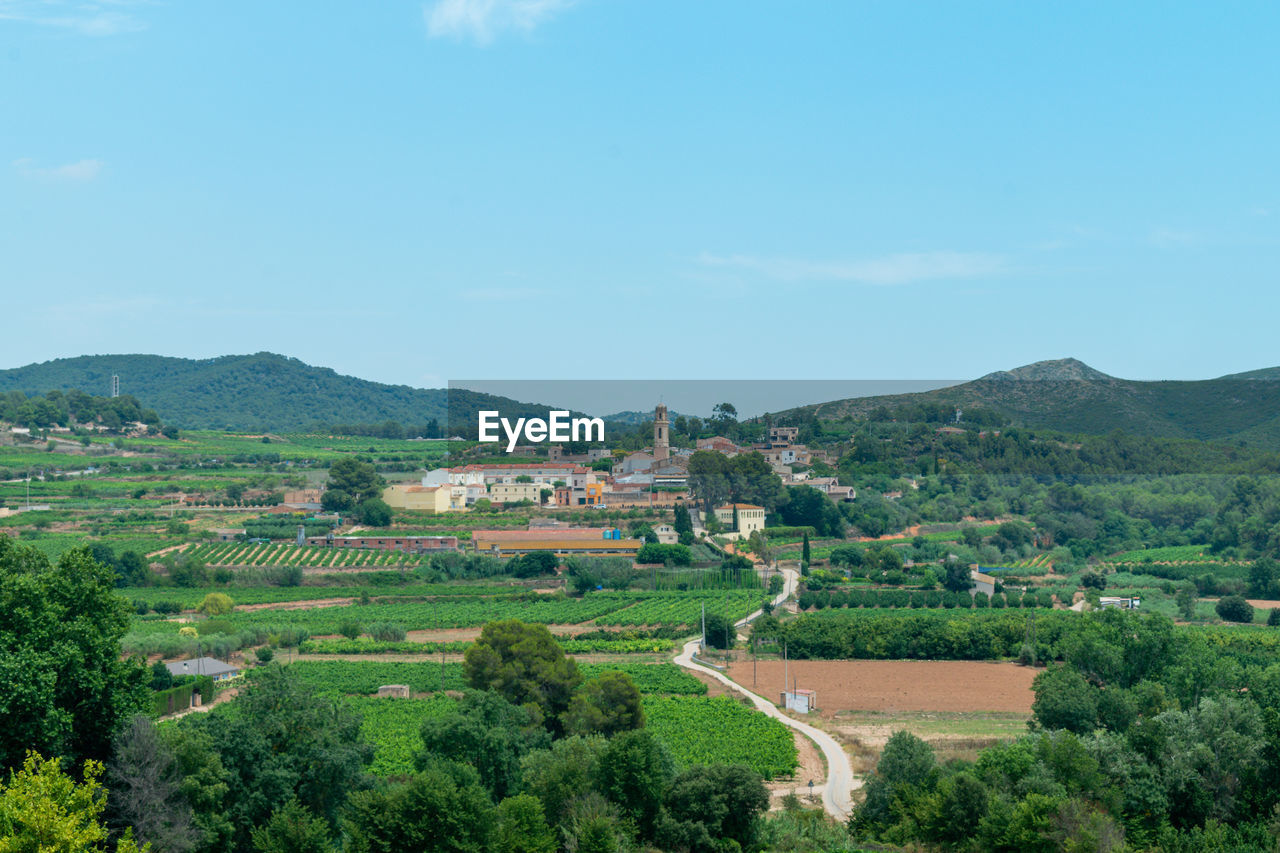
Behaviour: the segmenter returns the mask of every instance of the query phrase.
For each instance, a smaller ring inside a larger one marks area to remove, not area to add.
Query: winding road
[[[828,733],[789,716],[771,702],[743,687],[715,669],[695,662],[694,657],[699,650],[700,638],[695,638],[685,644],[682,650],[673,660],[678,666],[705,674],[749,698],[759,711],[778,720],[787,726],[809,737],[823,752],[827,767],[827,778],[823,790],[823,805],[828,814],[842,821],[847,819],[851,810],[851,795],[854,785],[854,776],[848,756],[841,745]],[[783,569],[784,587],[781,593],[774,601],[774,607],[780,606],[797,588],[799,575],[795,570]],[[762,611],[756,611],[736,623],[735,627],[744,627],[761,615]]]

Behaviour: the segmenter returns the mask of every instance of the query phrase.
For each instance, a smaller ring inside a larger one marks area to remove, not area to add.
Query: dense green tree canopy
[[[452,713],[426,719],[419,731],[425,748],[418,760],[419,767],[424,767],[442,758],[475,767],[482,783],[496,801],[518,790],[520,783],[520,760],[530,750],[543,748],[550,742],[547,733],[526,709],[512,704],[496,693],[485,691],[474,691],[467,694]]]
[[[494,691],[513,704],[535,708],[550,731],[558,733],[561,727],[561,715],[568,707],[574,691],[583,680],[573,659],[568,658],[545,626],[527,624],[514,619],[486,623],[479,638],[464,654],[464,671],[468,684],[477,689]]]
[[[385,483],[372,464],[350,456],[344,456],[333,462],[329,470],[328,489],[339,491],[349,495],[356,505],[371,500],[381,498]]]
[[[108,758],[112,737],[124,722],[147,706],[149,676],[140,661],[120,658],[120,642],[129,626],[130,610],[127,601],[115,593],[113,571],[94,561],[86,548],[75,549],[64,554],[55,566],[40,552],[0,535],[0,770],[18,767],[29,749],[75,761]]]

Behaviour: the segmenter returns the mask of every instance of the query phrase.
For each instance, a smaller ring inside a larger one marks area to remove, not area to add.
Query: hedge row
[[[797,599],[801,610],[814,610],[848,608],[943,608],[948,609],[1053,607],[1052,594],[1045,592],[997,594],[989,598],[985,593],[970,594],[936,590],[932,591],[893,589],[854,589],[847,592],[833,591],[805,591]]]

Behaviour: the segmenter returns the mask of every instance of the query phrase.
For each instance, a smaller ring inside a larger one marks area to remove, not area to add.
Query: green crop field
[[[379,776],[410,774],[414,772],[414,758],[422,748],[420,733],[421,725],[428,718],[447,715],[455,706],[455,700],[447,696],[436,696],[424,699],[395,699],[361,696],[350,696],[342,700],[362,716],[361,729],[366,741],[375,745],[376,749],[370,771]]]
[[[343,638],[308,639],[299,646],[299,653],[318,655],[358,655],[381,654],[416,655],[434,654],[443,651],[449,653],[462,653],[471,645],[470,641],[432,642],[398,641],[384,641],[362,636],[354,640]],[[673,649],[675,641],[671,639],[649,638],[623,638],[615,639],[593,638],[584,639],[572,636],[558,636],[557,641],[567,654],[599,653],[620,654],[645,654],[666,653]]]
[[[699,623],[704,603],[708,613],[722,612],[737,620],[760,606],[762,595],[758,592],[724,591],[688,592],[600,591],[581,598],[528,594],[502,596],[454,595],[414,601],[393,601],[308,609],[272,609],[232,613],[218,620],[235,631],[253,628],[276,630],[286,627],[303,628],[314,637],[339,634],[344,624],[355,623],[363,628],[375,623],[394,623],[408,631],[480,626],[489,621],[513,618],[540,624],[576,624],[590,622],[604,626],[690,626]],[[178,621],[135,618],[130,635],[176,634],[184,624]],[[164,593],[155,593],[157,599],[164,600]],[[236,589],[226,588],[234,599]]]
[[[242,566],[265,567],[298,566],[310,568],[387,567],[414,566],[421,564],[424,558],[420,555],[405,554],[399,551],[335,548],[323,546],[300,546],[289,544],[246,543],[222,543],[199,545],[186,551],[189,556],[211,566]]]
[[[392,586],[376,585],[306,586],[287,587],[275,586],[211,586],[195,588],[169,587],[123,587],[118,591],[128,599],[153,605],[160,601],[177,602],[186,610],[194,610],[209,592],[227,593],[235,605],[280,604],[298,601],[322,601],[326,599],[358,598],[363,594],[367,594],[376,601],[385,603],[395,599],[424,599],[441,596],[451,597],[512,595],[514,587],[494,584],[447,583],[414,583]],[[354,581],[358,576],[343,576]]]
[[[676,696],[649,695],[643,701],[647,728],[668,745],[679,767],[716,762],[745,764],[766,778],[788,777],[798,764],[793,736],[784,725],[726,697]],[[382,776],[413,773],[413,758],[421,748],[419,731],[424,720],[449,713],[456,701],[444,695],[421,699],[396,699],[349,695],[343,700],[362,715],[362,730],[367,740],[377,746],[371,772]]]
[[[1184,545],[1153,548],[1123,552],[1111,558],[1111,562],[1124,563],[1163,562],[1182,562],[1187,561],[1212,562],[1212,556],[1206,557],[1208,546],[1204,545]]]
[[[461,663],[449,662],[442,665],[438,662],[356,661],[305,661],[291,663],[288,670],[326,692],[346,694],[374,694],[380,685],[405,684],[415,693],[437,692],[442,689],[450,691],[459,691],[467,688]],[[592,678],[606,671],[622,671],[631,677],[644,694],[704,695],[707,687],[692,675],[670,663],[649,664],[624,662],[610,663],[579,663],[579,669],[585,678]]]
[[[647,728],[668,744],[677,763],[682,767],[710,763],[745,764],[766,778],[784,777],[793,773],[798,762],[793,733],[783,724],[728,697],[684,697],[646,696],[643,701]]]

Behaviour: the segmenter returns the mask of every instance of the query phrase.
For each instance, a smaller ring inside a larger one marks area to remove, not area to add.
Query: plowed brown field
[[[1003,711],[1029,713],[1034,697],[1030,684],[1039,670],[1004,662],[943,661],[803,661],[787,663],[788,676],[798,687],[816,690],[817,706],[825,718],[843,710],[884,711]],[[784,666],[782,660],[759,661],[753,690],[780,704]],[[752,661],[734,662],[728,671],[732,678],[750,689],[753,684]]]

